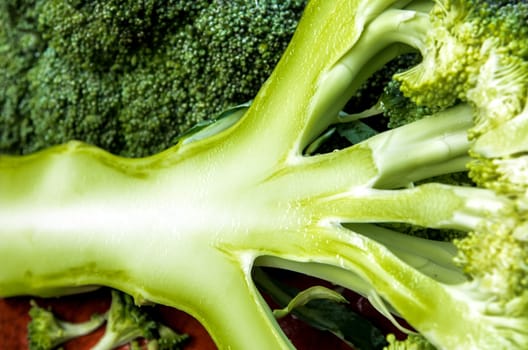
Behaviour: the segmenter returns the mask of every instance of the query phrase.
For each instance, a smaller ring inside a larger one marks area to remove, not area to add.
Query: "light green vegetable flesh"
[[[444,260],[448,270],[456,270],[445,256],[453,257],[453,245],[431,244],[414,259],[400,246],[389,247],[383,229],[371,230],[371,223],[401,222],[430,227],[474,231],[489,217],[509,211],[510,202],[490,189],[462,187],[431,183],[413,187],[408,185],[431,176],[464,170],[469,160],[467,131],[472,125],[473,107],[467,104],[451,107],[435,115],[384,133],[345,149],[309,157],[303,156],[303,150],[328,127],[356,88],[371,73],[358,69],[370,61],[382,64],[398,54],[398,50],[380,50],[398,41],[422,49],[417,32],[429,20],[421,11],[386,9],[402,2],[392,1],[312,0],[307,7],[292,42],[274,72],[238,123],[216,134],[190,142],[184,142],[153,156],[136,159],[121,158],[84,143],[72,142],[23,157],[2,156],[0,164],[0,296],[31,295],[58,296],[91,285],[108,285],[132,295],[138,302],[147,301],[177,307],[199,319],[221,349],[292,349],[250,278],[253,264],[284,267],[323,278],[366,295],[382,310],[392,309],[403,317],[431,343],[445,349],[505,349],[512,345],[528,346],[526,314],[495,313],[488,308],[490,304],[463,292],[473,285],[460,272],[442,281]]]

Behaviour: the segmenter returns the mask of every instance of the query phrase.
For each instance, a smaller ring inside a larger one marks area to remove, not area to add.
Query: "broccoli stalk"
[[[477,1],[440,1],[436,2],[383,0],[311,0],[285,54],[246,112],[235,124],[145,158],[122,158],[90,145],[74,141],[23,157],[5,156],[0,159],[0,262],[5,268],[0,271],[0,295],[57,295],[76,286],[105,285],[124,291],[139,301],[145,300],[184,309],[204,324],[220,348],[253,349],[281,349],[292,348],[251,280],[251,272],[254,265],[283,267],[323,278],[366,295],[388,317],[397,312],[434,346],[450,349],[504,349],[528,347],[528,294],[526,230],[526,177],[516,177],[515,187],[507,176],[498,176],[500,165],[513,159],[508,143],[494,142],[490,151],[477,146],[478,140],[502,125],[519,122],[526,131],[526,118],[517,118],[526,102],[525,89],[520,89],[516,79],[503,79],[503,74],[524,75],[526,54],[521,41],[517,47],[502,39],[505,33],[525,31],[528,8],[517,3],[507,4],[525,16],[490,34],[482,29],[505,18],[510,11],[474,11]],[[302,152],[332,124],[339,122],[339,112],[347,101],[376,70],[409,48],[418,49],[424,58],[420,64],[398,75],[402,91],[414,102],[439,112],[334,152],[310,156]],[[399,223],[460,230],[468,234],[448,246],[414,237],[406,237],[407,249],[401,246],[401,235],[388,229],[380,230],[377,223]],[[478,185],[471,187],[421,181],[436,176],[464,170],[468,164]],[[434,266],[448,266],[431,273],[420,268],[426,258]],[[449,260],[454,254],[462,270],[458,270]],[[489,176],[500,183],[500,187],[487,185]],[[510,107],[500,116],[501,105],[512,102]],[[526,134],[515,136],[525,146]],[[511,168],[526,169],[514,161]]]

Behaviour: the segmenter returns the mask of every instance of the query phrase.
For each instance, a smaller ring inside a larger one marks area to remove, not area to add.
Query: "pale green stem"
[[[466,282],[467,278],[460,269],[454,263],[453,259],[456,255],[457,251],[453,244],[449,242],[433,241],[404,234],[371,224],[352,223],[344,225],[346,228],[381,243],[402,260],[414,268],[428,276],[443,283],[456,284]],[[256,261],[256,265],[285,268],[292,271],[305,272],[310,271],[311,276],[330,278],[331,281],[342,278],[333,275],[347,273],[333,266],[309,263],[302,263],[280,259],[273,257],[259,257]],[[349,275],[347,278],[353,290],[365,296],[369,296],[372,292],[372,287],[359,277],[353,277]]]
[[[309,122],[306,129],[311,131],[302,136],[306,139],[314,137],[314,133],[327,126],[342,109],[355,92],[368,78],[392,59],[410,50],[400,46],[405,44],[411,47],[422,47],[426,31],[430,26],[427,15],[411,11],[392,9],[382,13],[366,27],[357,43],[329,70],[322,75],[317,84],[316,90],[312,100],[309,112]],[[309,127],[310,123],[318,127]]]
[[[434,5],[436,1],[428,0],[412,0],[414,1],[409,1],[407,5],[403,8],[410,10],[417,11],[425,13],[429,13],[429,12]]]
[[[234,198],[226,199],[223,191],[234,196],[236,191],[212,185],[217,183],[214,177],[210,177],[204,164],[211,164],[210,156],[200,157],[201,152],[173,167],[175,158],[170,152],[148,159],[132,160],[114,157],[97,148],[77,143],[71,143],[25,157],[0,157],[0,297],[33,294],[47,296],[68,294],[77,289],[95,285],[104,285],[121,290],[133,296],[138,302],[149,301],[182,309],[201,321],[221,349],[289,349],[291,345],[278,326],[253,285],[250,276],[252,257],[243,258],[219,251],[216,244],[244,232],[243,219],[249,217],[243,212],[237,218],[238,207],[225,208],[236,203]],[[215,214],[219,219],[211,222],[202,218]],[[215,240],[215,225],[224,227]],[[206,193],[199,192],[200,184],[210,190]],[[235,179],[232,184],[238,186],[243,182]]]
[[[462,283],[467,281],[467,277],[459,267],[455,265],[454,259],[457,254],[457,249],[451,242],[437,241],[416,237],[372,224],[356,223],[344,224],[346,228],[372,239],[382,244],[392,251],[394,254],[414,268],[434,279],[443,283],[454,284]]]
[[[408,189],[394,190],[379,190],[368,188],[356,188],[348,192],[326,198],[319,198],[312,208],[322,220],[330,220],[345,223],[397,222],[435,228],[450,228],[465,231],[475,230],[486,218],[489,213],[508,209],[507,203],[494,195],[492,191],[476,188],[463,188],[455,186],[430,183]]]
[[[379,174],[373,186],[379,188],[395,188],[405,186],[415,181],[443,174],[466,170],[466,165],[469,160],[468,152],[470,144],[467,138],[467,130],[472,126],[472,109],[466,105],[459,105],[407,125],[376,136],[364,142],[373,150],[373,155]]]
[[[385,307],[380,300],[384,300],[416,329],[434,343],[452,349],[465,349],[474,346],[475,337],[488,326],[472,323],[472,315],[463,301],[456,298],[446,286],[423,274],[398,258],[384,246],[366,237],[336,225],[313,227],[310,233],[288,232],[280,232],[280,240],[268,239],[260,239],[257,243],[260,257],[256,262],[261,265],[270,265],[281,267],[281,261],[271,257],[275,257],[297,262],[294,267],[300,272],[313,275],[313,267],[316,263],[322,265],[317,276],[352,290],[357,290],[359,278],[364,281],[364,291],[382,311]],[[438,324],[442,324],[442,331],[438,330]],[[425,317],[433,313],[435,318]],[[451,322],[454,317],[458,322]],[[286,264],[288,269],[293,266]]]
[[[408,187],[416,181],[438,175],[464,171],[469,160],[467,153],[470,145],[466,137],[471,121],[471,110],[468,106],[462,105],[392,130],[386,131],[351,147],[325,154],[307,157],[298,156],[293,157],[266,180],[266,186],[280,186],[285,192],[292,190],[292,200],[296,194],[300,200],[304,198],[328,197],[339,194],[350,196],[349,192],[370,188],[386,189]]]
[[[381,65],[402,51],[393,50],[395,44],[419,41],[420,35],[415,31],[423,25],[425,16],[411,11],[392,10],[373,20],[376,16],[397,1],[326,1],[314,0],[309,3],[293,40],[273,73],[254,100],[251,107],[230,137],[251,140],[251,150],[265,148],[271,165],[298,154],[333,121],[335,113],[343,107],[355,88]],[[382,51],[388,47],[387,53]],[[373,66],[369,68],[371,61]]]

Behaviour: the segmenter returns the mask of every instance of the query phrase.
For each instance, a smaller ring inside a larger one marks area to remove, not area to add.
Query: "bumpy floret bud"
[[[395,78],[401,82],[401,91],[417,104],[434,108],[445,108],[453,105],[459,100],[464,100],[466,91],[470,88],[473,77],[481,60],[480,46],[478,42],[468,42],[467,33],[476,33],[476,28],[464,19],[468,16],[464,6],[446,1],[441,1],[431,11],[431,21],[432,27],[429,31],[424,46],[421,50],[423,61],[418,65],[409,70],[396,75]]]
[[[461,240],[455,241],[459,251],[457,262],[463,266],[465,272],[473,278],[478,284],[477,288],[485,295],[490,295],[489,312],[494,313],[510,314],[516,316],[528,311],[528,305],[521,309],[517,308],[510,309],[512,301],[525,299],[525,292],[528,287],[528,242],[520,237],[517,227],[525,227],[527,222],[523,224],[513,219],[505,219],[504,222],[490,222]]]
[[[467,92],[468,101],[475,107],[475,125],[469,132],[470,139],[475,139],[493,129],[500,128],[507,122],[519,114],[523,109],[526,103],[528,94],[528,86],[526,82],[528,79],[528,62],[516,56],[508,56],[494,51],[489,54],[487,59],[481,67],[479,74],[475,79],[475,86]],[[500,140],[495,133],[497,132],[492,132],[494,143]],[[493,42],[489,42],[490,47],[494,45]],[[490,136],[486,139],[491,141]],[[523,145],[522,141],[519,145]]]
[[[475,96],[468,96],[468,91],[472,90],[479,82],[490,77],[491,62],[490,55],[500,55],[499,66],[510,68],[513,64],[503,58],[511,57],[511,61],[518,60],[525,61],[528,50],[528,5],[522,2],[442,0],[438,2],[431,12],[432,29],[427,37],[424,48],[422,48],[423,62],[412,69],[397,75],[396,78],[402,82],[402,91],[417,104],[432,107],[447,107],[459,101],[476,100]],[[502,69],[494,73],[503,74]],[[480,75],[484,70],[484,76]]]

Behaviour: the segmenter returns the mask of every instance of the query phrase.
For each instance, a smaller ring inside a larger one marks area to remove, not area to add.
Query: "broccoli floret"
[[[29,114],[30,110],[28,104],[28,91],[29,81],[25,73],[38,61],[39,54],[46,46],[39,33],[35,29],[38,16],[31,1],[3,1],[0,5],[0,153],[17,153],[24,152],[26,146],[31,144],[32,124]]]
[[[177,350],[188,337],[187,335],[181,335],[154,320],[150,315],[135,304],[134,300],[131,296],[115,290],[111,290],[112,300],[110,308],[108,312],[107,323],[104,334],[92,348],[94,350],[110,350],[122,345],[131,343],[141,338],[148,340],[149,348],[160,349],[170,349]]]
[[[285,48],[285,44],[290,40],[306,1],[296,0],[278,1],[274,0],[258,1],[235,0],[229,2],[228,7],[225,2],[217,1],[207,8],[196,21],[195,26],[203,45],[201,49],[209,52],[206,57],[207,64],[203,64],[203,71],[194,73],[217,78],[220,83],[209,88],[206,93],[218,97],[218,101],[224,101],[226,96],[237,97],[244,99],[252,98],[254,94],[254,87],[262,85],[264,81],[277,63],[277,59]],[[229,105],[221,105],[223,109]],[[233,85],[233,81],[239,82]]]
[[[436,348],[431,344],[423,337],[419,335],[414,334],[410,334],[406,339],[402,340],[397,340],[394,335],[390,334],[387,338],[389,345],[383,349],[386,350],[436,350]]]
[[[154,153],[172,146],[180,134],[201,121],[214,118],[224,110],[252,99],[275,65],[294,31],[305,1],[285,1],[280,3],[268,0],[256,2],[248,1],[213,2],[201,11],[194,21],[175,34],[166,36],[158,52],[144,61],[135,71],[124,76],[122,93],[123,107],[117,114],[122,126],[127,155],[142,155]]]
[[[67,140],[82,138],[84,142],[90,143],[111,150],[116,150],[122,143],[119,129],[120,125],[115,115],[121,104],[118,94],[120,87],[117,82],[114,74],[87,70],[74,66],[68,61],[59,57],[55,50],[49,48],[42,52],[38,61],[26,74],[29,83],[26,96],[32,96],[25,101],[31,122],[32,138],[21,147],[24,153],[33,152],[54,144],[59,144]]]
[[[174,145],[180,134],[198,122],[212,118],[225,109],[252,99],[271,72],[292,36],[306,1],[187,1],[27,1],[5,1],[0,39],[0,76],[2,83],[0,123],[2,133],[0,153],[28,153],[74,139],[97,145],[115,154],[138,157],[153,154]]]
[[[28,332],[29,346],[30,350],[49,350],[54,349],[58,346],[69,340],[92,333],[102,325],[106,320],[106,315],[100,314],[94,314],[89,321],[78,323],[73,323],[58,319],[51,310],[45,309],[37,305],[36,301],[31,301],[31,308],[29,312],[31,319],[28,325]]]
[[[182,334],[178,333],[171,328],[166,326],[162,324],[158,324],[157,330],[157,334],[155,339],[150,339],[149,343],[152,349],[159,350],[178,350],[184,347],[189,336],[186,334]]]
[[[400,89],[401,83],[396,80],[391,80],[386,84],[380,99],[381,107],[385,115],[388,119],[388,128],[395,128],[409,123],[427,116],[431,115],[440,110],[440,108],[432,108],[425,106],[421,106],[417,105],[407,97],[405,97]]]
[[[94,1],[70,0],[68,1],[37,1],[36,7],[39,12],[38,30],[47,42],[49,46],[53,48],[61,58],[68,60],[75,67],[103,72],[133,70],[147,52],[156,49],[165,36],[178,31],[184,26],[192,23],[202,10],[209,6],[210,1],[153,0],[139,1]]]
[[[465,101],[472,98],[466,94],[474,87],[476,80],[487,78],[480,73],[482,68],[490,59],[502,66],[509,66],[513,63],[525,65],[528,43],[528,32],[525,24],[528,18],[528,3],[520,1],[475,0],[471,1],[455,0],[442,0],[432,11],[430,32],[419,48],[424,58],[423,62],[412,69],[397,75],[396,78],[402,82],[402,91],[417,104],[435,108],[453,105],[458,100]],[[523,75],[516,72],[511,75],[522,82]],[[490,87],[489,82],[485,82],[486,89]],[[482,105],[489,106],[484,100]]]
[[[149,339],[154,337],[154,331],[156,328],[156,322],[137,306],[135,304],[133,298],[129,295],[123,294],[115,290],[111,290],[112,300],[110,308],[108,312],[108,322],[105,329],[105,333],[98,342],[92,349],[103,350],[109,350],[131,342],[139,338]]]
[[[253,284],[253,266],[279,267],[321,278],[361,294],[402,331],[420,333],[399,344],[410,347],[420,344],[446,349],[528,349],[528,245],[527,109],[526,3],[514,1],[413,0],[310,0],[284,54],[251,103],[232,110],[216,123],[180,138],[177,144],[146,158],[121,157],[93,145],[72,141],[25,156],[0,156],[0,258],[0,295],[61,295],[75,287],[99,285],[115,287],[139,299],[183,309],[201,321],[220,348],[253,349],[287,349],[292,347]],[[342,114],[343,107],[385,64],[414,49],[422,56],[422,62],[394,76],[396,87],[412,102],[392,103],[392,115],[413,114],[401,126],[355,138],[353,144],[327,153],[311,152],[328,131],[358,116]],[[396,225],[462,232],[449,242],[421,238],[396,231]],[[147,120],[131,116],[127,121],[130,134],[165,123],[159,119]],[[133,86],[152,102],[151,80],[145,79]],[[444,177],[465,172],[470,179],[469,186],[464,180],[446,181]],[[404,319],[414,330],[397,323],[394,313]],[[202,44],[193,41],[185,52],[193,52]],[[491,31],[484,30],[507,20],[511,22]],[[150,62],[138,61],[136,74]],[[134,147],[146,149],[141,142]]]

